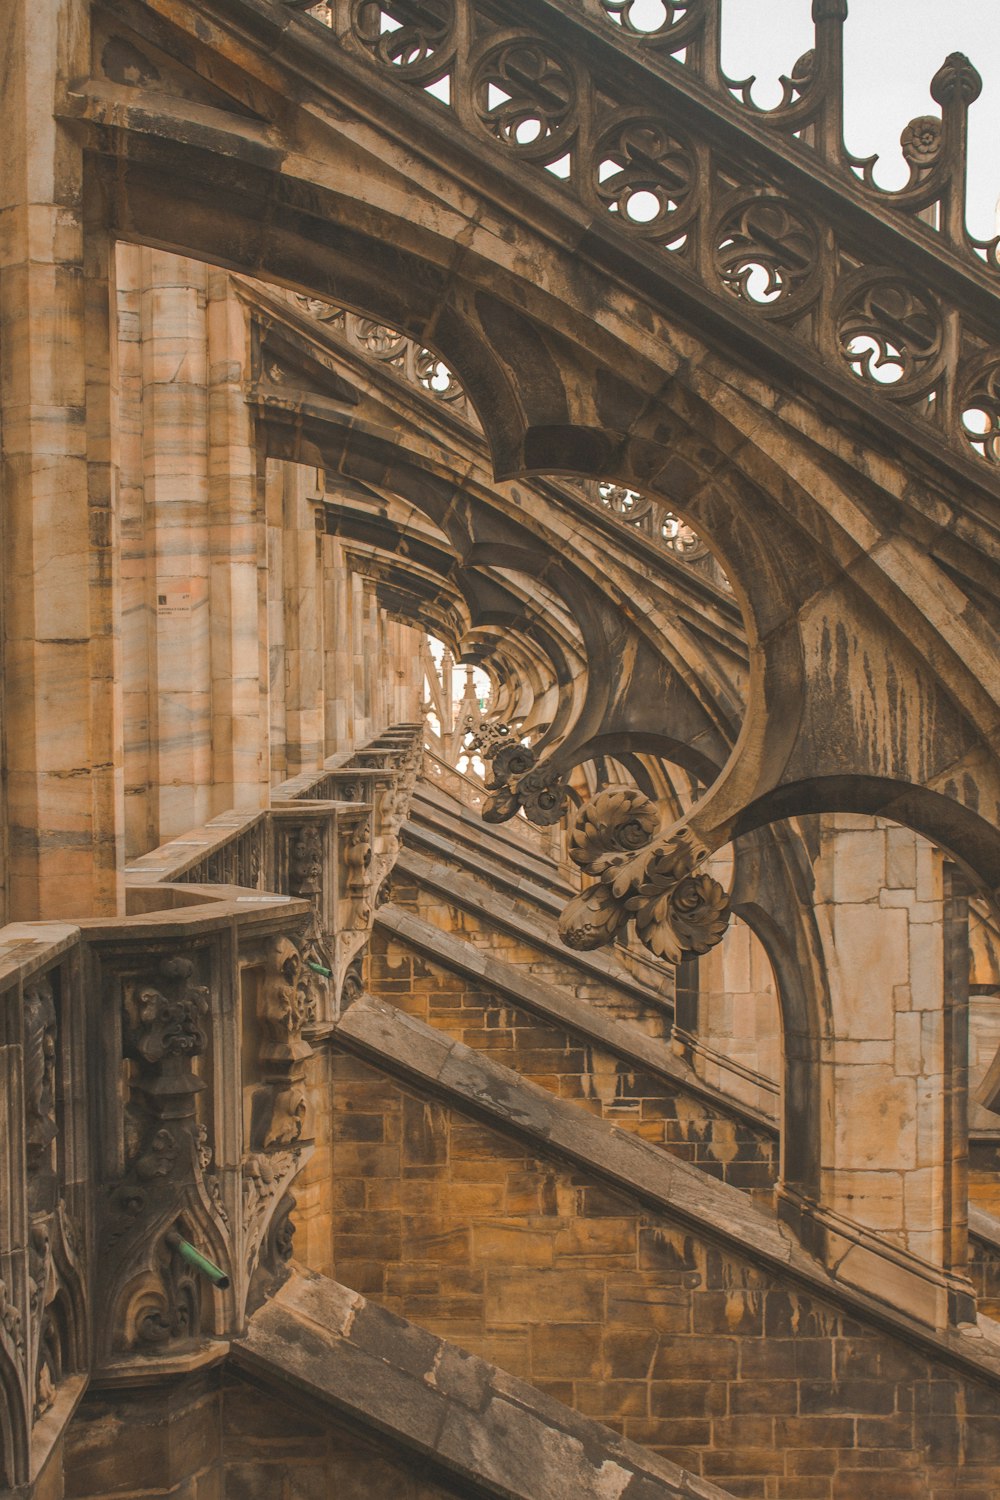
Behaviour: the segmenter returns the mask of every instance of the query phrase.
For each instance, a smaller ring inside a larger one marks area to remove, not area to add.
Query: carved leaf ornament
[[[536,826],[550,826],[560,820],[569,794],[563,775],[551,766],[537,765],[534,751],[512,736],[509,725],[483,723],[477,733],[471,748],[477,748],[490,765],[491,779],[487,784],[488,796],[482,808],[483,821],[495,824],[507,821],[521,811]]]
[[[722,886],[710,875],[696,871],[707,853],[683,827],[657,841],[662,820],[654,803],[633,787],[611,786],[582,808],[570,836],[570,858],[599,882],[568,903],[559,921],[560,935],[567,946],[579,950],[595,949],[613,941],[632,919],[641,942],[657,956],[676,964],[687,953],[704,953],[721,941],[730,920],[729,900]]]

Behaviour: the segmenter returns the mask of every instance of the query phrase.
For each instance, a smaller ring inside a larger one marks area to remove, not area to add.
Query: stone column
[[[354,716],[352,624],[350,578],[345,566],[341,544],[334,537],[324,536],[322,543],[326,603],[325,676],[326,732],[327,754],[353,748],[352,728]]]
[[[323,637],[323,594],[318,565],[314,507],[309,498],[311,492],[310,471],[301,465],[284,465],[283,500],[284,537],[283,544],[285,667],[285,724],[287,777],[319,767],[325,754],[322,645]]]
[[[158,843],[198,825],[218,810],[212,805],[211,668],[209,625],[209,543],[207,409],[206,267],[190,258],[144,250],[142,303],[143,373],[143,454],[147,536],[155,559],[150,580],[153,641],[150,702],[151,737],[156,757],[155,791]]]
[[[121,244],[116,248],[117,328],[119,374],[117,419],[120,455],[119,516],[121,541],[119,562],[122,599],[122,679],[124,735],[124,803],[126,858],[134,858],[157,846],[158,817],[152,782],[156,773],[155,754],[151,739],[151,648],[155,636],[154,625],[152,562],[147,533],[143,466],[142,351],[142,280],[143,252],[140,247]]]
[[[88,73],[90,16],[84,0],[8,0],[0,10],[0,55],[5,60],[0,112],[3,167],[0,177],[0,388],[2,431],[5,726],[9,835],[8,920],[115,913],[120,901],[122,852],[120,783],[122,723],[116,669],[118,639],[115,552],[114,431],[110,418],[110,244],[99,230],[88,245],[84,218],[82,153],[74,137],[57,122],[68,81]]]
[[[800,1234],[844,1280],[869,1290],[932,1324],[962,1321],[975,1315],[966,1270],[967,1178],[966,1116],[968,949],[964,897],[952,886],[943,855],[909,830],[865,817],[838,815],[824,818],[816,869],[817,919],[828,976],[832,1012],[830,1034],[820,1039],[820,1179],[818,1204],[805,1204],[800,1195],[783,1187],[783,1215],[798,1220]]]
[[[289,775],[286,759],[285,625],[284,586],[284,486],[283,465],[270,460],[266,466],[264,486],[266,528],[267,672],[268,707],[269,782],[272,786],[282,783]]]
[[[266,603],[264,572],[266,564],[263,514],[258,514],[257,461],[250,410],[243,394],[247,338],[245,311],[228,272],[208,270],[208,461],[212,780],[214,813],[232,808],[255,809],[267,800],[266,722],[266,633],[260,629]]]

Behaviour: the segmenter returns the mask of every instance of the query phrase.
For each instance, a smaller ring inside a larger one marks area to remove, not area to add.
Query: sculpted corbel
[[[730,920],[729,900],[722,886],[711,876],[697,869],[709,852],[682,823],[664,831],[657,806],[635,788],[612,785],[582,808],[571,831],[569,857],[598,882],[567,903],[559,922],[560,937],[567,946],[579,950],[591,950],[612,942],[633,920],[638,938],[657,956],[676,964],[687,953],[702,954],[721,941]]]

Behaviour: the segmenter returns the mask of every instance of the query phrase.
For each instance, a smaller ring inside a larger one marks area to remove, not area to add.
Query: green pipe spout
[[[177,1251],[184,1260],[207,1278],[212,1284],[220,1289],[227,1289],[230,1285],[230,1279],[222,1269],[198,1251],[194,1245],[175,1232],[169,1232],[166,1237],[167,1244]]]

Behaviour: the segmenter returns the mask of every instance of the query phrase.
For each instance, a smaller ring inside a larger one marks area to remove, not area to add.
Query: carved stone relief
[[[199,1336],[206,1320],[211,1324],[210,1300],[199,1276],[182,1258],[172,1241],[178,1234],[196,1245],[207,1245],[211,1256],[223,1263],[227,1257],[227,1219],[218,1179],[209,1173],[213,1155],[209,1127],[197,1118],[197,1101],[208,1085],[196,1072],[196,1061],[207,1052],[213,1024],[211,992],[199,979],[200,955],[167,952],[146,970],[121,976],[122,1051],[131,1064],[129,1096],[122,1118],[125,1176],[109,1186],[102,1235],[105,1317],[101,1332],[106,1348],[127,1351],[172,1347]]]

